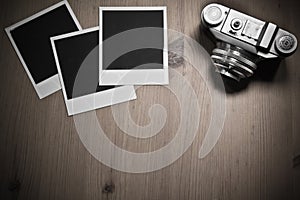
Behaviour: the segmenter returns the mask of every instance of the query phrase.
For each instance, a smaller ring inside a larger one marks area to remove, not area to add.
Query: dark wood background
[[[133,174],[120,172],[105,166],[91,156],[82,144],[76,131],[72,117],[67,116],[62,94],[58,92],[42,100],[39,100],[3,29],[57,2],[56,0],[2,0],[0,4],[0,69],[0,185],[1,199],[126,199],[201,199],[208,200],[235,199],[239,200],[254,199],[300,199],[300,171],[297,157],[300,153],[300,64],[300,51],[278,64],[268,63],[261,67],[250,81],[237,86],[228,83],[228,90],[226,103],[227,113],[224,129],[217,144],[209,155],[203,159],[198,159],[198,152],[210,119],[210,98],[207,88],[201,79],[192,80],[198,95],[202,99],[201,116],[201,128],[193,144],[181,158],[171,165],[158,171],[142,174]],[[117,128],[112,118],[110,107],[98,110],[97,115],[102,127],[113,142],[124,149],[137,152],[151,151],[160,148],[174,136],[178,119],[178,103],[169,90],[158,86],[144,86],[137,90],[138,100],[130,102],[132,118],[141,125],[149,123],[149,117],[144,114],[152,104],[159,103],[166,106],[168,117],[166,125],[158,135],[150,139],[144,140],[132,139]],[[199,15],[202,8],[211,1],[201,0],[70,0],[69,3],[84,29],[98,25],[98,6],[155,6],[166,5],[168,9],[168,26],[189,36],[207,46],[213,45],[206,36],[199,32]],[[219,2],[267,21],[271,21],[292,32],[300,39],[300,4],[298,0],[229,0]],[[184,64],[175,69],[193,79],[192,71]]]

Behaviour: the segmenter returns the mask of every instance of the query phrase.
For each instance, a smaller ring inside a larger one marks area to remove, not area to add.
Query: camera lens
[[[238,81],[243,78],[249,77],[253,75],[257,67],[256,63],[257,63],[258,59],[255,55],[250,53],[239,47],[223,42],[218,42],[216,47],[213,51],[211,57],[214,63],[216,68],[216,72],[217,72]]]

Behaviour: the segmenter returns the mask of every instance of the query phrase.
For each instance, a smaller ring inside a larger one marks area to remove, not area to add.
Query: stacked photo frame
[[[101,108],[136,99],[134,85],[165,85],[169,83],[168,70],[167,13],[166,7],[99,7],[99,26],[85,29],[82,28],[68,2],[64,0],[21,21],[5,29],[9,39],[37,94],[40,99],[44,98],[61,89],[69,116]]]

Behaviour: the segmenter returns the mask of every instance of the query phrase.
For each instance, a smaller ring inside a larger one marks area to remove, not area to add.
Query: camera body
[[[207,27],[212,34],[218,41],[217,46],[213,51],[211,57],[216,67],[217,72],[234,79],[238,81],[242,78],[249,77],[253,75],[259,61],[268,58],[284,58],[294,53],[297,48],[297,40],[295,36],[287,31],[280,28],[275,24],[270,22],[266,22],[255,18],[235,10],[219,4],[213,3],[206,6],[201,13],[201,20],[205,27]]]

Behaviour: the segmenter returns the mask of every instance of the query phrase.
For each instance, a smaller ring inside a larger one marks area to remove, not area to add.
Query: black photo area
[[[83,62],[89,54],[91,52],[97,47],[98,49],[99,34],[98,30],[66,38],[55,41],[55,45],[57,53],[59,63],[66,92],[68,100],[70,99],[86,95],[91,94],[109,89],[114,88],[114,86],[99,86],[99,55],[97,50],[96,56],[88,57],[91,58],[90,63],[94,63],[91,65],[85,66],[84,65],[85,69],[80,71],[79,70]],[[85,82],[82,84],[77,82],[74,89],[75,79],[79,75],[82,82],[82,76]],[[77,74],[78,72],[83,74]]]
[[[161,37],[155,38],[156,42],[161,43],[161,49],[142,48],[127,53],[122,55],[107,66],[104,66],[103,69],[110,70],[115,70],[122,69],[120,70],[149,69],[163,69],[163,49],[164,39],[163,26],[164,28],[163,19],[163,11],[154,11],[150,10],[138,11],[107,11],[103,10],[103,41],[110,37],[125,31],[137,28],[152,27],[161,28]],[[106,48],[114,48],[110,46],[106,47],[104,42],[103,49],[103,58],[104,62],[106,58],[105,51]],[[143,66],[139,66],[144,64],[148,64],[151,63],[156,63],[159,65]],[[144,39],[147,40],[147,38]],[[134,43],[134,41],[131,42]]]
[[[67,5],[62,5],[24,24],[17,27],[10,32],[15,43],[19,51],[22,56],[29,71],[35,83],[37,84],[57,74],[57,70],[50,41],[50,37],[62,34],[79,30],[74,21],[66,6]]]

